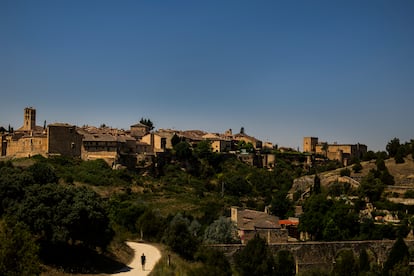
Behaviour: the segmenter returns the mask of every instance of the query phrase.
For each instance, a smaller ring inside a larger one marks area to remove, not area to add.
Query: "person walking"
[[[145,270],[146,256],[145,257],[144,252],[141,257],[141,263],[143,272]]]

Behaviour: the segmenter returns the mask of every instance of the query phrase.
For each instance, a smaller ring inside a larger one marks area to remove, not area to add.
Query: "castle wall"
[[[343,145],[339,144],[329,144],[327,148],[327,158],[331,160],[338,160],[342,162],[343,160],[348,159],[346,160],[351,160],[354,158],[361,158],[367,151],[367,147],[366,145],[358,144],[353,145],[347,144]],[[315,146],[315,152],[316,154],[325,155],[325,151],[323,149],[323,144],[319,144]]]
[[[318,142],[318,138],[316,137],[304,137],[303,150],[303,152],[310,152],[308,153],[314,152],[316,151],[315,146],[316,146]]]
[[[46,135],[40,135],[38,136],[24,136],[16,140],[11,136],[6,137],[7,143],[6,156],[10,156],[15,158],[19,158],[28,157],[40,154],[40,155],[47,156],[48,146],[48,140]]]

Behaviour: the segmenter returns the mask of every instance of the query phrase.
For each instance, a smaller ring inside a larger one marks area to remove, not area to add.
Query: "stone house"
[[[257,234],[261,237],[266,240],[268,244],[275,243],[280,243],[288,241],[288,230],[282,228],[279,222],[279,218],[271,215],[265,212],[263,212],[235,207],[231,207],[231,221],[234,222],[237,228],[237,232],[238,236],[241,240],[242,244],[246,244],[250,240]]]
[[[131,125],[130,128],[130,135],[138,140],[139,140],[150,132],[150,128],[148,126],[141,123],[136,123],[138,124]]]
[[[236,134],[233,138],[236,142],[240,141],[244,141],[246,143],[251,143],[256,151],[262,149],[262,141],[257,139],[254,137],[248,135],[243,132]]]
[[[227,152],[231,150],[231,139],[219,136],[218,134],[209,133],[204,135],[203,134],[202,138],[211,142],[211,148],[213,152],[217,152],[219,153],[223,152]]]
[[[150,152],[153,153],[160,153],[172,148],[171,142],[171,138],[162,134],[152,132],[142,137],[141,142],[146,144],[149,145]],[[169,145],[169,147],[166,146]]]

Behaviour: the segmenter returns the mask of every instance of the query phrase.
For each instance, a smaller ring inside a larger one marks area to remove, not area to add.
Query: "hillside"
[[[387,187],[387,191],[397,192],[397,193],[401,194],[410,189],[414,189],[414,161],[410,155],[405,159],[405,163],[400,164],[396,164],[394,158],[391,158],[384,161],[387,168],[391,175],[395,178],[395,186]],[[351,170],[351,179],[347,178],[341,178],[340,173],[343,168],[325,172],[318,174],[321,180],[321,187],[327,189],[332,183],[343,182],[349,182],[355,189],[358,185],[360,180],[367,175],[370,170],[376,168],[375,160],[371,160],[373,161],[361,162],[363,168],[360,173],[354,173],[351,166],[346,167]],[[293,194],[299,191],[303,193],[309,191],[314,182],[315,175],[305,175],[307,176],[300,177],[294,180],[292,187],[289,192],[290,197],[293,198]]]

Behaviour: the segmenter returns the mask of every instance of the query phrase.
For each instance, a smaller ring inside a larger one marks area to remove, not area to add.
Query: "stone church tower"
[[[29,107],[24,109],[24,123],[22,129],[22,130],[27,131],[31,131],[35,130],[36,126],[36,110],[33,108]]]

